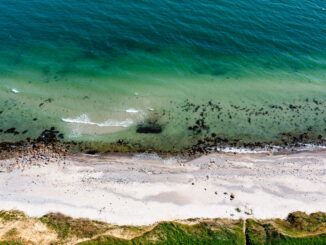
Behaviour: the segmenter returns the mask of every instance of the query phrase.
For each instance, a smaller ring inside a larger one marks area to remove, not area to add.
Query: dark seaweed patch
[[[54,143],[59,141],[58,136],[60,134],[59,131],[56,130],[55,127],[52,127],[49,129],[44,130],[36,140],[37,142],[41,142],[47,144]]]
[[[91,155],[95,155],[99,153],[97,150],[89,150],[84,153]]]
[[[17,128],[10,128],[6,130],[5,129],[4,133],[8,134],[12,134],[17,135],[20,133],[15,129]]]
[[[46,99],[44,102],[51,103],[53,102],[53,99],[51,98]]]
[[[27,130],[25,130],[21,133],[24,134],[25,134],[29,131]]]
[[[136,131],[137,133],[150,134],[158,134],[162,132],[163,131],[162,126],[156,123],[142,123],[144,124],[139,124]]]

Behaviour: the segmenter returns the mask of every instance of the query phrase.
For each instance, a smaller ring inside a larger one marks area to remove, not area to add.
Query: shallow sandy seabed
[[[17,159],[0,160],[0,209],[19,209],[33,216],[40,216],[49,212],[59,212],[75,217],[87,217],[121,225],[125,224],[142,225],[164,220],[186,219],[191,217],[222,218],[272,218],[279,217],[284,218],[289,212],[298,210],[308,212],[321,211],[325,212],[326,194],[326,151],[304,152],[284,155],[215,153],[191,160],[176,158],[163,159],[155,155],[142,154],[138,155],[72,155],[45,163],[40,160],[35,160],[30,164],[23,164]]]

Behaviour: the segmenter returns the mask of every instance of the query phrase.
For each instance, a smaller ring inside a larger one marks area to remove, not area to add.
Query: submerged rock
[[[147,133],[154,134],[158,134],[162,132],[163,131],[162,126],[156,123],[144,123],[146,124],[142,124],[138,125],[137,130],[136,132],[138,133],[142,133],[146,134]]]
[[[38,142],[42,142],[47,144],[52,143],[54,143],[58,141],[58,137],[59,131],[56,130],[55,127],[52,127],[49,129],[44,130],[36,140]]]

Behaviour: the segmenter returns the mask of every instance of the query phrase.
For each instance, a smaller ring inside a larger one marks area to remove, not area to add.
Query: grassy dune
[[[252,219],[244,220],[206,219],[190,219],[181,221],[167,222],[162,222],[148,226],[119,226],[87,219],[76,219],[57,213],[48,214],[40,218],[32,218],[19,211],[0,211],[0,244],[24,244],[72,244],[95,245],[113,244],[122,245],[161,244],[326,244],[326,213],[319,212],[308,215],[302,212],[296,212],[289,214],[286,220],[279,219],[267,220],[256,220]]]

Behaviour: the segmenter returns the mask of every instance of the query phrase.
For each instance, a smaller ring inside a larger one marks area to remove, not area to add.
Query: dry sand
[[[299,210],[308,212],[321,211],[326,211],[326,151],[304,152],[287,155],[218,153],[205,156],[189,161],[175,158],[163,159],[155,155],[148,155],[144,154],[131,156],[121,155],[94,156],[84,155],[74,155],[44,163],[40,160],[27,161],[23,159],[9,159],[0,161],[0,209],[19,209],[33,216],[40,216],[49,212],[59,212],[75,217],[86,217],[122,225],[127,224],[142,225],[164,220],[186,219],[191,217],[222,218],[246,218],[250,217],[265,218],[285,217],[291,211]]]

